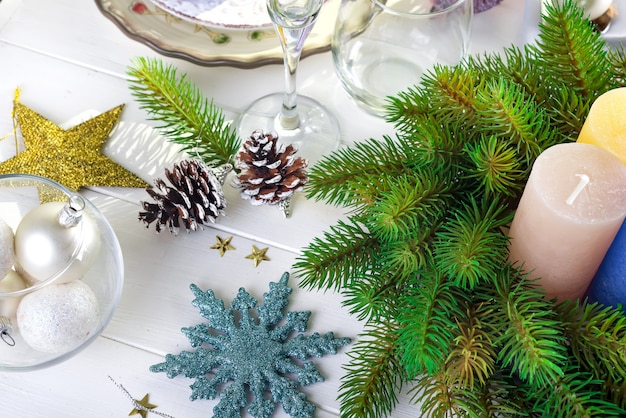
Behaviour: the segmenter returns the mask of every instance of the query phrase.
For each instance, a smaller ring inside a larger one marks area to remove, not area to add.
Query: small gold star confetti
[[[76,190],[83,186],[134,187],[147,187],[147,183],[135,175],[101,153],[101,149],[120,116],[124,106],[123,104],[69,129],[65,130],[16,100],[14,106],[14,113],[22,135],[26,149],[17,155],[0,164],[0,174],[8,174],[19,173],[36,175],[49,178],[69,188]]]
[[[209,248],[219,250],[220,256],[224,256],[225,252],[231,250],[237,249],[230,244],[233,237],[232,236],[225,239],[223,239],[219,236],[216,236],[217,243],[212,246]]]
[[[147,394],[140,400],[134,400],[135,404],[137,407],[132,410],[128,416],[139,415],[143,418],[147,418],[148,410],[156,409],[157,405],[149,404],[149,394]],[[139,409],[139,406],[144,407]]]
[[[263,261],[270,261],[270,260],[266,255],[268,248],[259,249],[255,246],[253,244],[252,249],[252,253],[246,256],[245,258],[248,259],[252,259],[255,267],[256,267]]]

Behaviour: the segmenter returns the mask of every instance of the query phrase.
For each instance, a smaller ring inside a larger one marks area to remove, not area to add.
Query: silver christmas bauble
[[[99,309],[97,298],[89,286],[80,280],[66,283],[48,285],[23,297],[17,309],[17,327],[22,337],[29,346],[38,351],[52,353],[64,353],[76,348],[92,334],[97,326]]]
[[[4,220],[0,218],[0,278],[3,278],[13,266],[15,257],[14,252],[14,234],[11,228]]]
[[[39,205],[26,214],[19,223],[15,233],[15,246],[16,270],[27,280],[32,284],[49,279],[53,277],[58,277],[54,282],[61,283],[79,279],[88,271],[97,256],[100,247],[99,238],[99,231],[95,222],[84,210],[84,202],[80,196],[72,196],[70,203],[56,202],[50,202]]]
[[[12,324],[15,324],[16,312],[22,295],[11,295],[10,293],[19,291],[26,288],[26,284],[20,275],[13,270],[10,270],[6,276],[0,280],[0,316],[10,319]]]

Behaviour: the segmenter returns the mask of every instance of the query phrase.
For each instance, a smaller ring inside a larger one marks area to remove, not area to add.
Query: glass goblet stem
[[[312,30],[322,5],[322,0],[268,0],[267,4],[269,13],[274,25],[282,46],[284,63],[285,81],[285,87],[281,109],[279,116],[279,122],[282,128],[288,130],[298,129],[300,122],[297,107],[297,98],[296,75],[304,42]]]
[[[297,108],[297,98],[296,73],[300,57],[301,51],[294,48],[287,48],[287,44],[283,43],[284,57],[285,89],[283,97],[283,102],[280,113],[279,122],[284,129],[296,129],[299,124],[299,118]]]

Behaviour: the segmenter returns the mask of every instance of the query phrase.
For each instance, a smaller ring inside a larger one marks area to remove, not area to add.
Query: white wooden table
[[[148,366],[161,362],[165,354],[191,348],[180,329],[203,321],[192,304],[191,282],[203,289],[211,289],[228,304],[242,286],[258,299],[268,290],[268,281],[278,281],[282,273],[289,270],[300,250],[343,216],[342,210],[298,197],[294,200],[292,217],[286,221],[275,207],[252,207],[227,184],[225,189],[229,204],[226,217],[203,231],[173,237],[168,233],[156,234],[137,221],[138,201],[148,199],[144,189],[90,189],[81,191],[101,209],[114,229],[121,244],[125,263],[125,281],[123,297],[110,324],[96,341],[72,359],[51,368],[25,373],[0,372],[0,417],[124,417],[133,409],[131,402],[110,378],[125,387],[136,400],[148,393],[158,411],[177,417],[210,417],[216,401],[189,401],[191,379],[180,377],[170,380],[162,373],[151,373]],[[152,131],[146,117],[131,97],[124,72],[134,56],[155,56],[173,64],[198,84],[229,115],[234,115],[257,97],[282,89],[282,68],[276,64],[253,69],[199,66],[185,61],[163,57],[143,44],[130,39],[100,13],[95,3],[89,0],[0,0],[0,137],[12,130],[11,116],[14,88],[21,87],[21,101],[59,125],[89,111],[102,112],[122,103],[127,104],[119,128],[107,147],[107,154],[150,178],[160,177],[171,156],[161,138]],[[327,52],[304,58],[299,71],[299,91],[325,103],[340,119],[345,144],[394,132],[390,125],[358,109],[342,89],[334,72],[331,54]],[[523,40],[524,0],[504,0],[500,6],[476,16],[472,37],[472,52],[496,51]],[[297,288],[298,280],[293,276],[289,282],[294,289],[289,310],[312,310],[309,332],[334,331],[337,336],[356,339],[362,325],[342,308],[339,294],[310,292]],[[317,417],[339,416],[338,389],[349,346],[336,355],[314,360],[327,381],[302,388],[318,407]],[[269,259],[256,267],[246,258],[253,246],[268,248]],[[222,256],[211,248],[218,236],[231,237],[235,249]],[[420,412],[404,397],[393,417],[417,417]],[[158,158],[133,160],[133,147],[150,148]],[[0,143],[0,160],[8,158],[12,147]],[[286,416],[279,406],[275,416]]]

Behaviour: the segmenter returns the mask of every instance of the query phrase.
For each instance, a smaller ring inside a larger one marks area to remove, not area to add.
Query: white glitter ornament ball
[[[15,260],[14,247],[14,235],[11,228],[4,220],[0,219],[0,278],[3,278],[13,266]]]
[[[66,283],[49,285],[23,297],[17,310],[17,327],[26,343],[36,350],[51,353],[64,353],[76,348],[92,334],[98,322],[98,303],[96,297],[90,287],[81,281],[74,281]]]
[[[13,270],[10,270],[4,278],[0,282],[0,294],[15,292],[26,288],[26,284],[20,275]],[[0,316],[10,319],[13,325],[15,325],[16,317],[16,313],[21,297],[16,296],[0,295]]]
[[[79,279],[87,272],[93,263],[100,248],[100,240],[99,231],[94,221],[88,214],[83,212],[85,204],[81,197],[75,196],[70,203],[56,202],[50,202],[37,206],[26,214],[19,223],[15,233],[15,246],[16,270],[21,274],[23,278],[33,283],[46,280],[56,275],[60,275],[58,282],[66,282]]]

